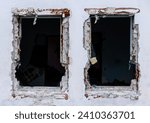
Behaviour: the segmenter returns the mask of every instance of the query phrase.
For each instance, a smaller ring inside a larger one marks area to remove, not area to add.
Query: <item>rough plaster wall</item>
[[[150,70],[148,69],[150,66],[150,56],[149,54],[150,44],[148,39],[150,38],[149,31],[150,30],[146,27],[150,27],[150,18],[149,14],[150,8],[149,10],[150,2],[147,0],[143,1],[137,0],[126,0],[122,1],[118,0],[100,0],[102,1],[96,0],[95,1],[89,0],[31,0],[4,0],[6,1],[1,0],[0,9],[0,79],[0,105],[150,105],[150,95],[149,91],[150,85],[150,75],[149,77]],[[69,72],[70,76],[69,81],[69,100],[53,100],[48,97],[42,98],[29,98],[23,97],[25,98],[18,97],[14,99],[11,96],[11,88],[12,84],[11,77],[11,67],[12,59],[11,61],[12,41],[13,37],[12,32],[12,24],[11,19],[12,21],[11,9],[15,7],[22,8],[34,7],[32,8],[67,8],[71,10],[70,23],[70,50],[69,55],[71,58],[71,62],[69,66]],[[87,59],[87,53],[83,46],[83,25],[84,21],[88,18],[88,13],[84,12],[84,8],[102,8],[104,7],[136,7],[141,9],[141,13],[136,16],[136,23],[140,23],[140,39],[139,43],[140,47],[139,57],[139,61],[141,73],[140,84],[140,89],[141,95],[139,99],[135,101],[129,99],[121,98],[108,98],[101,99],[103,98],[88,100],[84,97],[84,81],[83,83],[84,77],[84,72],[83,67],[84,69]]]

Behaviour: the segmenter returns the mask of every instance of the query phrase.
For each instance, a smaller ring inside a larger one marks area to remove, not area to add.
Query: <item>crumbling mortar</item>
[[[98,89],[95,88],[96,92],[96,94],[89,94],[93,92],[93,90],[91,89],[94,87],[90,85],[88,77],[88,70],[90,67],[90,61],[89,61],[91,58],[91,31],[90,18],[89,18],[84,22],[84,26],[83,28],[84,30],[83,46],[87,52],[88,56],[88,60],[84,69],[84,79],[86,94],[85,92],[85,97],[90,98],[88,97],[99,98],[108,98],[112,97],[113,98],[120,97],[129,98],[132,100],[137,100],[139,95],[139,89],[138,84],[140,73],[138,61],[138,57],[139,45],[138,46],[139,34],[138,26],[137,23],[134,27],[133,32],[132,46],[131,55],[130,53],[131,62],[132,60],[136,65],[136,76],[135,80],[131,80],[131,85],[129,88],[129,93],[128,91],[121,88],[119,92],[118,90],[119,88],[118,86],[116,91],[115,87],[116,88],[115,86],[112,92],[110,92],[110,87],[102,87],[106,89],[108,88],[108,91],[106,91],[103,92]],[[113,8],[110,7],[106,8],[89,8],[84,10],[90,15],[100,15],[104,16],[115,15],[121,15],[132,16],[135,14],[140,12],[141,11],[137,8]],[[135,56],[135,59],[133,60],[133,56]]]
[[[31,15],[29,16],[33,15],[37,15],[35,14],[39,15],[43,13],[47,14],[47,15],[51,14],[52,15],[62,15],[64,17],[68,17],[70,14],[70,10],[66,9],[68,8],[60,9],[38,9],[40,8],[36,9],[32,8],[23,9],[13,8],[12,11],[13,15],[22,16],[26,16]]]
[[[11,70],[12,88],[12,97],[16,98],[19,97],[24,98],[28,97],[35,98],[40,97],[38,98],[45,97],[51,97],[55,99],[63,99],[67,100],[68,98],[68,84],[69,74],[68,70],[69,58],[68,53],[69,55],[69,20],[70,10],[66,9],[36,9],[36,10],[32,8],[24,9],[18,9],[16,8],[11,10],[13,15],[12,19],[13,29],[12,28],[13,36],[13,40],[12,42],[13,50],[11,54],[12,60]],[[50,89],[46,89],[42,87],[39,87],[40,90],[38,90],[38,88],[34,89],[32,88],[29,92],[29,88],[27,89],[23,89],[24,87],[19,86],[19,83],[15,77],[15,74],[17,65],[19,65],[20,57],[20,43],[21,35],[20,25],[19,18],[22,16],[32,16],[35,15],[57,15],[61,15],[63,18],[62,27],[61,42],[62,42],[60,51],[61,55],[60,55],[62,60],[60,61],[63,67],[64,66],[66,70],[65,76],[62,77],[62,81],[60,83],[60,91],[58,88],[57,91],[53,93],[48,91],[52,90]],[[37,93],[36,89],[37,90],[39,91]]]
[[[105,15],[132,15],[140,12],[141,11],[137,8],[128,8],[130,7],[126,8],[120,8],[108,7],[106,8],[86,8],[85,10],[88,14],[92,15],[92,14],[96,15],[94,14]]]

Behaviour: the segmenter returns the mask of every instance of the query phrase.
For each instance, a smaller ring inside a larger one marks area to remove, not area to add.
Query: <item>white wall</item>
[[[149,77],[150,69],[150,55],[149,51],[150,47],[150,40],[149,42],[150,36],[149,32],[150,22],[150,4],[149,0],[143,0],[145,1],[137,0],[0,0],[0,42],[0,105],[51,105],[51,102],[47,103],[49,99],[47,98],[43,101],[33,98],[25,98],[21,99],[18,97],[14,99],[11,96],[11,87],[12,83],[11,78],[11,62],[12,64],[11,56],[13,35],[12,34],[12,21],[11,23],[12,18],[11,9],[15,7],[20,8],[26,8],[30,7],[37,8],[67,8],[71,10],[70,23],[70,50],[69,54],[71,58],[71,63],[69,66],[70,75],[69,80],[69,100],[54,100],[52,105],[150,105],[150,75]],[[140,43],[139,61],[141,74],[140,81],[140,89],[141,95],[138,100],[132,100],[123,98],[107,99],[99,99],[89,100],[85,99],[84,94],[84,76],[83,69],[85,66],[87,59],[87,53],[83,47],[83,25],[84,21],[88,18],[88,14],[84,10],[84,8],[101,8],[104,7],[135,7],[140,8],[141,12],[136,17],[136,23],[139,23],[140,27],[140,38],[139,45]]]

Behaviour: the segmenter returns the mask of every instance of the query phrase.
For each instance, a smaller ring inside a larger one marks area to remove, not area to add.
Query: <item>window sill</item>
[[[68,99],[68,95],[67,93],[62,91],[60,88],[61,87],[41,87],[43,86],[39,87],[41,86],[37,87],[23,87],[19,86],[18,89],[14,90],[12,95],[14,98],[17,97],[25,98],[26,97],[35,98],[39,99],[37,98],[44,98],[46,97],[52,99],[63,99],[67,100]]]
[[[85,90],[85,95],[89,100],[93,99],[102,98],[100,99],[105,98],[116,98],[120,97],[124,98],[128,98],[132,100],[136,100],[138,99],[140,94],[138,93],[140,92],[135,90],[131,87],[133,86],[126,86],[128,87],[120,86],[114,86],[116,87],[110,86],[94,86],[96,87],[92,87]]]

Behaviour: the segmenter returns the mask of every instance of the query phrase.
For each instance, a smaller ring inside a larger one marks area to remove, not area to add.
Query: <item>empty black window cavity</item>
[[[59,86],[61,80],[65,73],[65,68],[61,66],[60,59],[60,37],[61,29],[60,31],[61,23],[61,17],[46,17],[42,16],[37,18],[35,26],[33,23],[35,19],[33,18],[35,17],[22,17],[20,18],[21,28],[21,32],[20,51],[21,49],[20,56],[20,60],[18,65],[16,68],[16,74],[15,74],[17,79],[20,83],[20,85],[25,86]]]
[[[91,16],[91,58],[92,58],[96,57],[97,61],[95,64],[91,64],[89,69],[88,72],[89,80],[91,85],[104,86],[129,86],[131,83],[131,79],[134,78],[135,68],[134,64],[129,64],[130,58],[130,49],[131,33],[132,17],[124,17],[118,16],[108,17],[102,18],[104,17],[100,17],[98,21],[96,22],[94,16]]]

